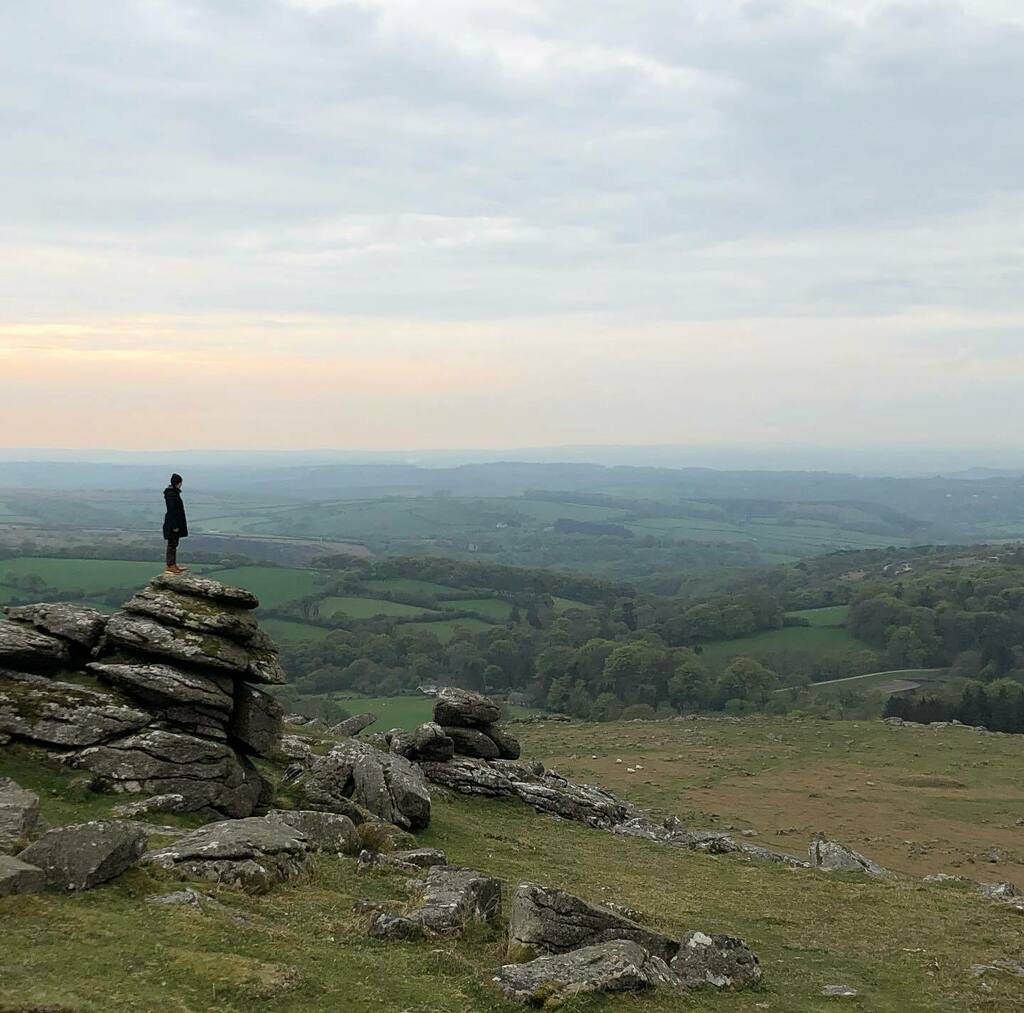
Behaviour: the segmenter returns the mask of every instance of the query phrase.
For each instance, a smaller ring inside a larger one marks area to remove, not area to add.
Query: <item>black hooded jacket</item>
[[[164,495],[166,507],[166,513],[163,525],[163,536],[165,540],[174,537],[183,538],[188,536],[188,530],[185,510],[180,491],[173,486],[168,486],[164,491]]]

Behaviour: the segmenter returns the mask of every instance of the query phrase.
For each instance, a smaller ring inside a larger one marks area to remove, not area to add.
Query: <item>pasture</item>
[[[239,586],[253,592],[259,599],[263,608],[274,608],[290,602],[316,595],[322,576],[316,571],[307,569],[264,566],[246,566],[238,568],[217,571],[211,575],[222,582]]]
[[[431,610],[383,599],[351,596],[340,596],[323,598],[319,604],[320,615],[325,618],[344,616],[355,619],[369,619],[379,616],[402,618],[411,617],[420,617],[439,614]]]
[[[795,611],[786,614],[787,616],[806,620],[813,627],[839,627],[845,625],[849,610],[849,605],[837,605],[819,608]]]
[[[742,637],[726,640],[712,641],[702,645],[701,658],[713,672],[724,668],[732,658],[742,656],[763,660],[767,664],[773,657],[797,654],[818,658],[837,658],[869,650],[868,646],[851,635],[843,628],[835,628],[824,626],[789,627],[761,632]]]

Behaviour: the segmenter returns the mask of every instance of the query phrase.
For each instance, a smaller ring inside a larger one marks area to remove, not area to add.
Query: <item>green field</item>
[[[505,622],[511,614],[512,608],[510,603],[501,599],[487,598],[476,598],[474,599],[460,599],[456,601],[445,603],[444,607],[471,611],[498,622]]]
[[[50,588],[64,592],[80,592],[84,595],[120,589],[132,591],[144,585],[164,568],[162,562],[143,562],[118,560],[21,557],[0,560],[0,584],[6,584],[11,577],[38,576]],[[202,573],[211,567],[200,564],[190,568]],[[23,597],[25,592],[17,591]]]
[[[213,574],[218,580],[245,588],[257,595],[262,607],[275,608],[289,602],[315,595],[320,583],[319,573],[307,569],[261,566],[247,566],[234,569],[220,570]]]
[[[594,607],[583,602],[555,596],[553,600],[556,613],[560,614],[572,610],[579,609],[586,610]]]
[[[708,666],[714,670],[724,667],[731,658],[742,656],[760,658],[790,653],[798,653],[823,657],[834,657],[870,649],[862,642],[857,640],[844,629],[821,626],[806,627],[791,627],[767,631],[729,640],[713,641],[702,645],[701,657]]]
[[[439,614],[437,612],[417,606],[413,606],[381,599],[361,597],[342,596],[324,598],[320,603],[320,615],[325,618],[342,615],[357,619],[369,619],[381,615],[389,617],[420,617]]]
[[[411,730],[432,719],[434,700],[424,696],[373,697],[363,697],[340,694],[333,698],[353,714],[368,712],[376,714],[379,720],[370,728],[374,731],[383,731],[392,728],[400,728]]]
[[[820,608],[796,611],[787,613],[787,616],[804,619],[810,623],[812,627],[839,627],[845,625],[849,610],[849,605],[837,605]]]
[[[431,597],[450,594],[459,590],[442,584],[410,578],[387,578],[366,581],[365,586],[373,591],[384,592],[390,592],[398,596],[405,594],[410,594],[418,597],[427,596]]]
[[[330,629],[296,621],[267,618],[261,620],[260,625],[279,645],[297,645],[305,643],[322,641],[331,633]]]
[[[949,685],[951,679],[947,669],[906,669],[872,673],[843,679],[810,684],[801,690],[816,698],[828,696],[837,697],[846,692],[854,691],[860,694],[878,695],[880,702],[893,693],[906,692],[912,688],[937,689]]]
[[[428,623],[423,622],[404,624],[400,630],[424,630],[433,634],[443,643],[448,643],[460,630],[472,633],[477,633],[493,629],[493,625],[475,618],[465,618],[454,620],[442,620]]]

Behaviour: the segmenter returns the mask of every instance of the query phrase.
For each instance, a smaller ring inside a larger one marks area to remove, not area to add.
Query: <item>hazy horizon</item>
[[[508,0],[208,0],[38,0],[2,10],[5,156],[0,165],[0,442],[12,448],[301,450],[312,447],[404,453],[497,452],[500,448],[686,445],[701,459],[739,447],[781,460],[811,444],[840,455],[922,456],[1011,467],[1022,459],[1020,392],[1024,387],[1024,107],[1024,7],[1009,0],[654,0],[638,8],[607,2]]]

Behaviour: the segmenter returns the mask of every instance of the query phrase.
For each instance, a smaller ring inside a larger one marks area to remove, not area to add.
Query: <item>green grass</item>
[[[282,645],[295,645],[312,642],[319,642],[325,639],[331,633],[331,629],[294,621],[268,618],[261,620],[260,625],[275,641]]]
[[[275,608],[289,602],[315,595],[320,583],[320,575],[315,571],[296,568],[257,566],[248,566],[239,568],[217,571],[211,575],[228,584],[237,585],[253,592],[259,599],[262,607]]]
[[[845,624],[849,611],[849,605],[836,605],[816,609],[800,610],[788,613],[787,616],[801,618],[809,622],[812,627],[839,627]]]
[[[958,889],[902,878],[874,881],[672,849],[537,815],[519,802],[471,799],[435,791],[431,826],[419,843],[444,849],[453,863],[489,871],[511,888],[522,880],[542,882],[599,902],[610,900],[636,908],[652,927],[677,937],[693,929],[743,936],[761,959],[765,981],[753,992],[667,992],[572,999],[560,1008],[567,1013],[756,1013],[821,1013],[838,1005],[879,1013],[1011,1013],[1024,1004],[1024,981],[1009,974],[972,975],[971,964],[1020,958],[1021,915]],[[83,1013],[172,1011],[176,1013],[317,1013],[326,1009],[352,1013],[520,1013],[526,1007],[503,1000],[489,982],[503,958],[501,929],[472,929],[465,938],[408,943],[370,940],[366,916],[352,911],[353,901],[401,901],[408,874],[381,869],[359,874],[352,859],[322,858],[313,874],[257,898],[197,883],[223,906],[204,910],[146,904],[144,896],[180,887],[139,870],[74,898],[53,893],[0,898],[4,945],[0,950],[0,1009],[58,1008]],[[1019,804],[1024,740],[891,729],[882,725],[764,719],[745,722],[662,722],[600,726],[523,726],[529,756],[541,756],[569,775],[602,773],[604,783],[634,798],[663,800],[684,817],[709,799],[722,823],[744,820],[751,807],[737,809],[736,785],[765,802],[757,811],[800,826],[799,836],[767,839],[774,844],[805,847],[814,805],[834,804],[835,817],[820,828],[835,831],[851,808],[848,782],[954,769],[978,798],[991,789]],[[850,842],[872,856],[908,832],[892,821],[891,807],[937,796],[928,788],[885,792],[882,840]],[[823,985],[842,982],[859,990],[861,999],[836,1003],[821,999]],[[999,807],[964,812],[980,838]],[[958,826],[959,816],[927,816],[918,838],[933,838],[935,822]],[[629,776],[614,756],[647,759],[648,770]],[[817,800],[792,791],[793,775],[808,779]],[[928,868],[942,867],[942,855],[924,856]]]
[[[501,599],[487,598],[476,598],[474,599],[462,599],[452,602],[444,603],[443,607],[472,611],[498,622],[505,622],[511,615],[512,607],[510,603]]]
[[[459,631],[469,632],[473,634],[493,629],[493,625],[475,618],[465,618],[454,620],[443,620],[430,622],[403,624],[402,630],[424,630],[433,634],[443,643],[447,643],[452,640]]]
[[[378,715],[378,721],[370,728],[374,731],[381,731],[396,727],[411,730],[432,719],[434,701],[430,698],[422,696],[375,697],[362,697],[347,695],[336,695],[335,699],[353,714],[369,712]]]
[[[556,614],[560,614],[572,610],[581,609],[585,611],[594,607],[586,603],[575,600],[554,596],[553,600]]]
[[[341,615],[356,619],[369,619],[379,615],[391,617],[420,617],[439,614],[437,612],[417,606],[413,606],[381,599],[345,596],[324,598],[320,603],[320,614],[325,618]]]
[[[6,583],[10,574],[20,577],[31,575],[40,577],[49,588],[65,592],[80,592],[85,598],[91,594],[110,590],[125,589],[130,591],[143,586],[163,569],[162,562],[144,562],[117,560],[20,557],[0,561],[0,583]],[[208,571],[209,565],[200,564],[190,568],[198,572]],[[18,591],[21,596],[27,593]]]
[[[701,657],[707,665],[713,669],[724,667],[731,658],[742,656],[761,658],[790,653],[798,653],[818,657],[837,657],[868,649],[865,644],[851,636],[845,629],[820,626],[806,627],[791,627],[763,632],[730,640],[714,641],[704,644]]]
[[[879,694],[884,698],[892,693],[906,691],[907,683],[916,683],[923,688],[940,688],[951,680],[947,669],[908,669],[873,673],[848,679],[832,680],[806,686],[804,691],[816,697],[828,695],[837,696],[844,692],[854,691],[860,694]]]

